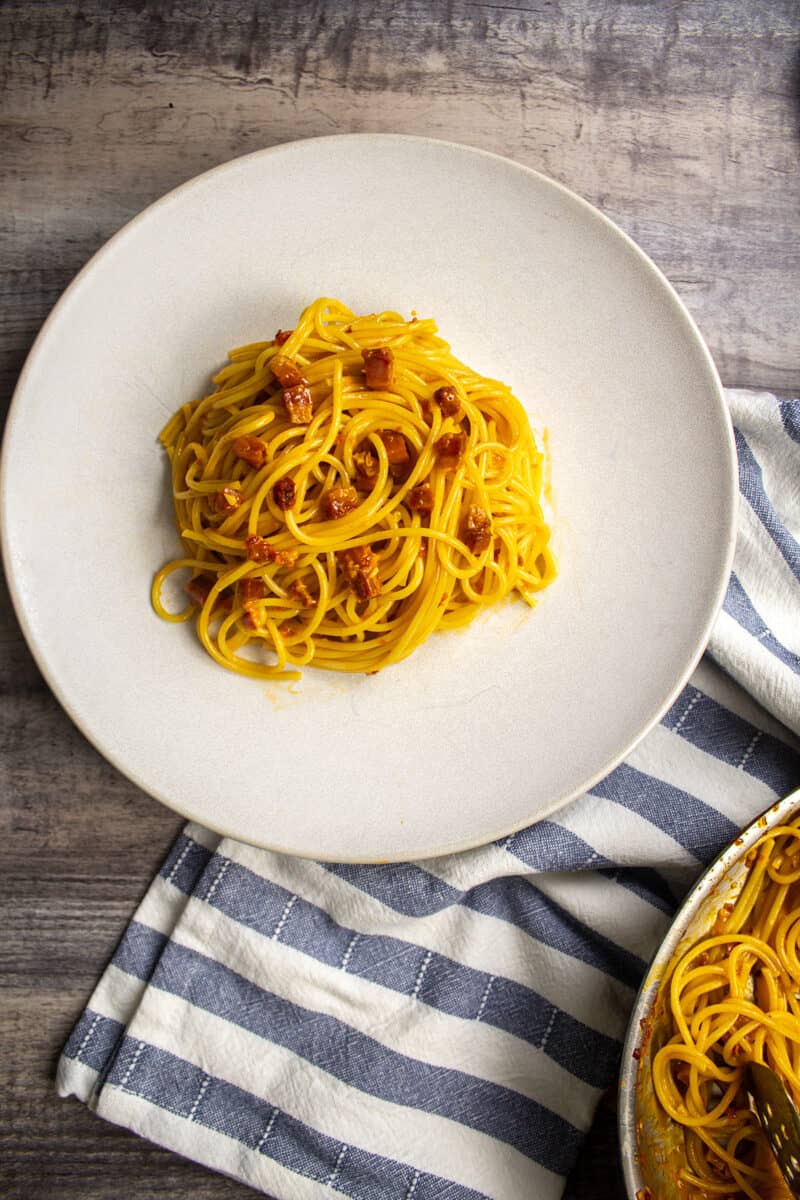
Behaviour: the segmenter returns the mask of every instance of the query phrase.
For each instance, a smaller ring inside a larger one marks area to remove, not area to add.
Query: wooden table
[[[3,186],[0,363],[3,412],[34,335],[57,297],[94,250],[141,208],[175,185],[222,160],[281,141],[343,131],[399,131],[461,141],[500,152],[556,177],[602,208],[638,241],[676,286],[706,336],[725,383],[798,393],[800,382],[797,329],[800,286],[798,199],[800,9],[794,0],[512,2],[238,2],[25,3],[8,0],[0,10]],[[99,1200],[120,1195],[214,1200],[253,1193],[97,1120],[76,1103],[56,1101],[51,1079],[64,1037],[181,821],[121,777],[88,744],[57,705],[32,662],[3,588],[0,592],[0,782],[2,933],[0,1096],[0,1193],[6,1197]],[[622,1200],[613,1111],[605,1104],[567,1194],[573,1200]]]

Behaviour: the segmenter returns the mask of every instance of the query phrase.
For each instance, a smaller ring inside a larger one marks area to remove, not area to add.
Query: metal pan
[[[766,809],[722,852],[689,893],[652,962],[637,996],[624,1045],[619,1090],[619,1136],[624,1176],[630,1200],[645,1200],[649,1193],[663,1200],[680,1195],[675,1185],[678,1167],[685,1161],[682,1129],[660,1109],[653,1092],[651,1059],[667,1036],[667,1020],[659,989],[673,960],[710,929],[722,905],[734,901],[743,885],[748,870],[745,860],[747,853],[769,827],[791,820],[800,809],[800,789]]]

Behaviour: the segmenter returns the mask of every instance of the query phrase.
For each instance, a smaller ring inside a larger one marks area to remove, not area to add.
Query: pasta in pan
[[[781,1178],[747,1092],[747,1064],[752,1061],[766,1064],[781,1077],[796,1105],[800,1098],[800,817],[766,832],[751,851],[748,875],[735,903],[723,906],[714,927],[675,962],[663,990],[671,1035],[653,1056],[652,1075],[656,1098],[670,1118],[684,1127],[685,1162],[678,1172],[678,1195],[683,1197],[762,1200],[792,1196]]]
[[[358,318],[338,301],[322,298],[305,309],[295,329],[230,352],[228,364],[214,377],[215,391],[178,409],[160,436],[171,462],[176,523],[186,552],[156,573],[151,596],[157,613],[168,620],[196,619],[197,634],[208,653],[223,666],[252,677],[295,678],[306,664],[342,672],[375,672],[408,656],[434,631],[464,626],[487,607],[514,593],[530,604],[555,575],[549,527],[542,510],[544,460],[522,406],[505,385],[479,375],[454,358],[432,319],[407,321],[392,311]],[[191,571],[188,606],[174,614],[161,597],[166,578],[183,567]]]

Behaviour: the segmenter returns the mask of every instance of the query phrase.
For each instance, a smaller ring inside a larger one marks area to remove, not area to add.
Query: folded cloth
[[[707,657],[667,714],[619,768],[557,815],[490,846],[431,861],[383,866],[321,864],[262,851],[187,825],[148,891],[67,1044],[58,1069],[58,1092],[75,1095],[113,1122],[285,1200],[334,1193],[371,1200],[464,1200],[475,1197],[552,1199],[560,1195],[602,1092],[614,1078],[634,991],[679,899],[704,866],[754,816],[800,784],[800,755],[789,729],[800,729],[800,564],[799,560],[800,402],[738,391],[728,394],[737,429],[742,499],[740,532],[731,584],[709,648],[724,672]]]
[[[740,505],[738,535],[732,575],[723,608],[709,642],[709,652],[740,685],[795,733],[800,733],[800,705],[797,688],[800,665],[800,612],[798,608],[798,580],[800,576],[800,407],[797,400],[777,401],[774,396],[730,389],[727,394],[734,424],[739,463]]]

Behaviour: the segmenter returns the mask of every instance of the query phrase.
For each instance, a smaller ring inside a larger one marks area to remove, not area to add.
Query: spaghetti
[[[155,611],[169,621],[196,619],[197,635],[210,656],[228,669],[259,678],[297,678],[305,664],[337,671],[373,673],[408,656],[435,630],[466,626],[483,610],[515,592],[530,604],[555,575],[549,529],[541,507],[544,462],[523,408],[505,385],[483,377],[454,358],[432,319],[406,321],[393,311],[359,318],[336,300],[318,299],[304,311],[295,329],[235,350],[213,380],[217,390],[180,408],[160,434],[171,463],[176,524],[186,552],[156,573],[151,594]],[[188,605],[173,613],[161,597],[166,579],[183,568],[191,571]]]
[[[685,1164],[678,1170],[679,1195],[688,1198],[747,1198],[754,1200],[791,1195],[777,1171],[767,1140],[748,1101],[747,1064],[752,1061],[769,1065],[783,1080],[796,1105],[800,1100],[800,982],[800,820],[798,816],[791,823],[774,827],[758,841],[748,857],[749,871],[736,903],[724,905],[712,930],[677,960],[663,989],[672,1036],[653,1056],[652,1075],[656,1098],[669,1117],[684,1127]]]

